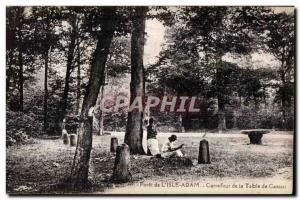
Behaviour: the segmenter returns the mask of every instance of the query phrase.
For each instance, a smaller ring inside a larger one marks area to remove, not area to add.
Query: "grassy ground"
[[[131,170],[134,181],[151,179],[154,180],[158,179],[162,180],[166,179],[179,181],[189,179],[194,179],[206,177],[222,177],[226,178],[237,177],[250,178],[275,176],[279,169],[293,166],[293,135],[284,133],[278,134],[271,133],[263,136],[263,145],[248,145],[249,141],[247,135],[237,134],[207,134],[206,138],[209,142],[211,158],[211,164],[207,165],[179,166],[156,159],[151,159],[146,156],[131,156]],[[7,183],[7,192],[17,194],[50,193],[56,192],[60,193],[63,191],[54,191],[53,186],[66,175],[70,172],[70,166],[74,155],[75,147],[71,147],[63,145],[61,139],[36,139],[33,144],[18,146],[12,146],[7,149],[6,169]],[[112,173],[115,155],[110,153],[109,148],[111,136],[94,136],[90,173],[90,178],[94,186],[87,192],[100,192],[107,188],[115,187],[108,181]],[[178,134],[178,144],[184,143],[185,145],[183,152],[196,163],[198,153],[199,143],[203,134],[189,133]],[[160,145],[167,140],[168,134],[160,134],[158,138]],[[123,135],[119,133],[112,133],[119,138],[119,143],[123,142]]]

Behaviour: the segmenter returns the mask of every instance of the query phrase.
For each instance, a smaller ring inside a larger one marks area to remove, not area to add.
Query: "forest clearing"
[[[219,135],[212,133],[207,135],[207,140],[209,141],[211,149],[211,165],[202,165],[180,166],[158,162],[148,156],[132,156],[130,160],[131,162],[131,171],[133,175],[133,184],[148,180],[175,181],[187,180],[200,181],[204,178],[215,178],[215,180],[227,179],[232,180],[238,179],[239,181],[247,178],[272,177],[276,175],[280,169],[289,168],[288,174],[285,179],[292,179],[293,153],[293,137],[292,133],[284,132],[277,132],[266,135],[263,140],[265,145],[249,145],[249,140],[247,136],[236,132]],[[65,174],[70,173],[70,167],[66,168],[65,166],[70,166],[74,156],[75,148],[63,144],[61,139],[47,138],[49,139],[33,139],[33,144],[29,145],[14,146],[7,149],[7,189],[10,194],[41,194],[56,193],[61,194],[66,193],[70,193],[70,191],[59,190],[57,184]],[[108,182],[112,175],[115,155],[109,151],[110,138],[115,135],[121,143],[123,138],[123,133],[116,132],[111,135],[101,136],[94,136],[93,140],[94,144],[92,152],[90,177],[93,185],[88,191],[79,191],[83,193],[113,192],[115,188],[120,188],[125,187],[129,184],[115,184]],[[203,133],[186,133],[178,134],[178,140],[188,146],[183,150],[186,155],[194,160],[197,160],[199,143],[202,138]],[[157,137],[161,144],[172,133],[162,133]]]

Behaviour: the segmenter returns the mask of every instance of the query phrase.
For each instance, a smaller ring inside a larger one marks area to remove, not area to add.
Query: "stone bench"
[[[266,129],[254,129],[250,130],[242,130],[241,133],[243,134],[247,134],[250,140],[250,144],[262,144],[262,141],[261,140],[263,136],[263,134],[266,134],[270,132],[270,130]]]

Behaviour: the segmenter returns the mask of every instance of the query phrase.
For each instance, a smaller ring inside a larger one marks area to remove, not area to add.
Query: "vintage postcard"
[[[6,192],[10,195],[108,195],[225,195],[295,195],[294,159],[295,151],[294,135],[295,126],[295,8],[291,6],[281,7],[251,6],[56,6],[6,6]]]

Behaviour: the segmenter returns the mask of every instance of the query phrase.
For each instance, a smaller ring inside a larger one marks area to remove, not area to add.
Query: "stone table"
[[[266,134],[270,132],[270,130],[268,129],[253,129],[249,130],[241,130],[242,135],[243,134],[247,134],[250,140],[250,144],[262,144],[262,141],[261,140],[263,136],[263,134]]]

